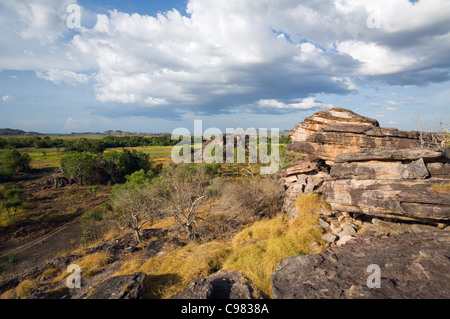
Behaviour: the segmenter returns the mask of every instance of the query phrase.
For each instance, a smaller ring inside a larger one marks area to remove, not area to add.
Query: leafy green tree
[[[126,176],[131,174],[137,171],[142,170],[145,172],[152,170],[152,166],[149,155],[145,153],[134,150],[130,151],[130,150],[125,149],[121,152],[113,151],[107,153],[103,155],[103,166],[106,172],[109,174],[110,178],[113,183],[120,182],[124,181]],[[158,168],[154,167],[155,173],[157,173]]]
[[[77,152],[71,152],[63,157],[61,160],[61,168],[65,176],[69,178],[74,179],[77,183],[81,185],[86,184],[91,184],[99,180],[98,170],[97,170],[99,162],[97,157],[90,153],[85,152],[81,153]]]
[[[143,186],[151,181],[156,175],[156,173],[152,170],[146,172],[142,169],[140,170],[135,172],[127,176],[126,177],[126,183],[122,184],[115,184],[112,189],[111,196],[112,200],[114,198],[116,193],[124,189],[129,190],[133,190],[139,187],[143,187]]]

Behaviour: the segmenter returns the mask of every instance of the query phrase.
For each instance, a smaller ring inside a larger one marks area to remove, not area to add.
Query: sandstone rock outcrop
[[[285,259],[277,265],[276,271],[272,276],[273,298],[282,299],[360,298],[384,298],[388,299],[417,298],[449,298],[450,270],[450,231],[437,231],[435,232],[409,233],[393,237],[377,238],[371,237],[354,239],[340,247],[330,248],[319,254],[294,257]],[[380,266],[380,287],[367,286],[367,281],[371,282],[371,272],[367,271],[369,265],[375,265]]]
[[[402,131],[392,128],[380,128],[377,120],[361,116],[349,110],[341,108],[336,107],[318,112],[307,118],[291,130],[290,135],[292,142],[288,147],[288,150],[309,154],[319,158],[332,162],[339,155],[345,153],[354,153],[366,149],[376,149],[385,147],[389,147],[398,149],[419,148],[425,146],[435,146],[442,142],[443,136],[438,134],[428,133],[413,131]]]
[[[405,150],[393,150],[373,150],[366,152],[353,153],[336,156],[336,163],[331,169],[329,179],[324,183],[323,192],[325,199],[331,206],[334,211],[357,213],[380,217],[404,220],[436,223],[443,222],[448,223],[450,219],[450,194],[435,192],[432,186],[450,182],[450,168],[443,152],[417,149]],[[441,167],[438,176],[432,175],[428,167]]]
[[[443,147],[438,147],[443,137],[438,134],[380,128],[377,121],[341,108],[332,108],[317,113],[307,118],[291,131],[292,144],[288,145],[289,149],[305,153],[311,160],[298,163],[281,171],[280,175],[284,180],[286,191],[285,209],[291,216],[295,216],[295,208],[291,203],[302,193],[319,192],[323,194],[325,201],[331,205],[331,211],[363,214],[384,218],[393,218],[399,220],[433,223],[450,223],[450,193],[434,192],[433,187],[442,184],[450,184],[450,160]],[[432,145],[436,148],[425,148]]]

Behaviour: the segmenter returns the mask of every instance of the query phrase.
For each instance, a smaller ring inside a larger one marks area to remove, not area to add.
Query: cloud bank
[[[152,16],[111,11],[107,14],[96,14],[96,22],[91,28],[83,25],[83,17],[94,14],[83,9],[82,28],[75,30],[68,29],[66,7],[74,1],[41,0],[37,1],[21,1],[6,0],[1,3],[0,26],[5,32],[1,39],[0,69],[13,70],[34,70],[38,77],[58,84],[91,85],[97,100],[115,107],[92,110],[105,116],[117,117],[116,111],[133,115],[160,113],[162,109],[172,113],[188,111],[199,114],[219,114],[237,111],[278,114],[289,111],[331,107],[315,98],[320,94],[350,94],[358,91],[359,86],[379,83],[404,86],[411,85],[424,86],[449,80],[450,58],[450,4],[449,0],[420,1],[396,0],[367,1],[345,0],[311,1],[283,0],[278,1],[264,0],[189,0],[185,16],[175,9]]]

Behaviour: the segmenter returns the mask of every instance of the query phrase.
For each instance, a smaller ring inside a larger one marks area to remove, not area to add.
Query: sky
[[[288,131],[305,118],[320,110],[335,106],[347,108],[365,116],[376,118],[382,127],[394,127],[405,130],[416,130],[418,118],[423,128],[434,131],[450,124],[450,0],[330,0],[320,1],[302,0],[167,0],[163,1],[13,0],[0,0],[0,127],[47,133],[98,132],[113,130],[140,132],[171,132],[180,126],[193,130],[194,120],[203,120],[203,128],[276,128]]]

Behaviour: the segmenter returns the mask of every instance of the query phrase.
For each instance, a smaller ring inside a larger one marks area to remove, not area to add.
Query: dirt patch
[[[70,185],[62,188],[41,190],[45,178],[23,183],[26,199],[23,204],[23,211],[16,216],[16,220],[8,225],[0,227],[0,259],[16,253],[19,263],[23,262],[32,264],[45,259],[61,251],[70,250],[79,245],[82,232],[81,215],[96,208],[109,199],[110,187],[102,186],[94,192],[89,190],[87,186]]]

